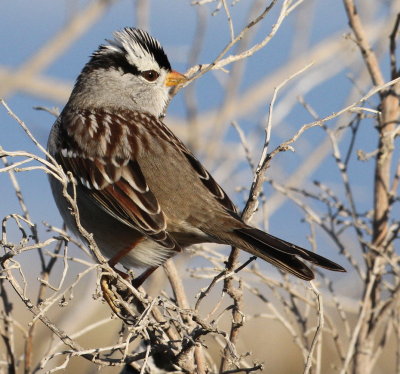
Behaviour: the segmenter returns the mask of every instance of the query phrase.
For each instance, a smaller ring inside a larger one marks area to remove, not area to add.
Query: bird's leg
[[[128,279],[128,275],[125,273],[116,269],[115,270],[115,265],[125,256],[139,244],[144,238],[142,237],[126,248],[120,251],[115,255],[108,261],[109,265],[120,275],[125,279]],[[133,278],[132,284],[135,288],[139,288],[144,282],[158,267],[159,266],[155,266],[147,269],[140,275],[134,279]]]
[[[117,296],[124,298],[123,293],[119,292],[119,288],[117,286],[117,279],[112,277],[107,274],[103,274],[100,281],[100,285],[103,293],[103,297],[110,307],[114,313],[122,319],[125,320],[125,317],[131,315],[125,308],[121,308],[121,304]],[[158,267],[154,266],[147,269],[139,276],[132,280],[132,286],[138,289],[143,283]],[[116,271],[122,276],[126,279],[127,274],[114,269]],[[117,289],[117,291],[113,291],[111,287],[112,283]]]
[[[133,279],[132,283],[133,287],[138,288],[142,285],[147,278],[158,268],[158,266],[154,266],[147,269],[140,275],[134,279]]]
[[[100,280],[100,285],[103,293],[103,297],[115,314],[119,315],[121,314],[121,310],[118,305],[118,299],[114,292],[111,288],[111,284],[113,280],[109,275],[103,274]],[[144,238],[140,238],[125,248],[116,253],[108,262],[108,263],[120,276],[126,280],[128,280],[129,276],[128,274],[115,268],[115,267],[120,261],[124,256],[128,255],[130,251],[134,249]],[[150,268],[138,277],[134,279],[132,283],[135,288],[138,288],[145,280],[155,269]],[[148,270],[153,269],[150,271]],[[115,285],[115,278],[114,283]]]
[[[130,253],[138,244],[144,240],[144,237],[141,237],[135,241],[125,248],[116,253],[108,262],[110,266],[114,268],[116,264],[120,262],[121,259]]]

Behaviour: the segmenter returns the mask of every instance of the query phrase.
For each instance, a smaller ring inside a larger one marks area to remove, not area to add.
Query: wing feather
[[[73,174],[78,184],[82,185],[92,197],[94,202],[114,218],[140,232],[159,243],[165,248],[180,251],[180,247],[168,233],[166,219],[156,198],[147,184],[136,158],[138,143],[137,138],[133,140],[132,136],[141,137],[141,133],[136,125],[138,118],[131,114],[132,118],[126,118],[128,114],[117,116],[110,112],[98,111],[94,113],[88,111],[84,112],[80,111],[75,117],[69,116],[68,121],[61,122],[63,133],[62,142],[56,155],[56,159],[65,169]],[[95,139],[105,132],[109,135],[105,138],[114,143],[109,147],[110,153],[104,151],[104,144]],[[70,131],[69,127],[75,128],[79,125],[89,127],[85,133],[81,131]],[[85,137],[86,142],[80,142],[78,137]],[[89,144],[86,148],[79,144]],[[86,122],[81,118],[90,118]],[[127,147],[131,152],[127,156]],[[96,149],[96,140],[99,145]]]
[[[153,121],[156,121],[154,128],[158,130],[157,135],[169,142],[175,147],[181,151],[191,166],[193,170],[198,176],[202,183],[208,190],[230,214],[238,218],[237,213],[237,209],[226,193],[218,183],[214,179],[207,170],[203,167],[201,163],[183,143],[175,135],[172,131],[161,122],[154,118]]]

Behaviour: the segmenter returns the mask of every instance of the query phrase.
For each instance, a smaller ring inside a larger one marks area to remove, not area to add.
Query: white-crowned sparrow
[[[201,164],[184,145],[159,119],[168,104],[170,88],[185,81],[184,76],[172,70],[167,57],[158,41],[144,31],[133,28],[126,28],[114,34],[114,39],[99,47],[79,75],[68,102],[52,128],[48,143],[49,152],[65,170],[72,173],[77,182],[77,200],[82,225],[91,233],[102,252],[111,259],[113,265],[119,262],[128,267],[141,267],[153,269],[184,248],[196,243],[211,242],[236,246],[271,263],[276,266],[305,280],[312,280],[315,274],[300,259],[334,271],[345,271],[341,266],[317,254],[285,241],[245,224],[238,215],[230,199]],[[58,207],[69,229],[76,233],[75,220],[70,213],[58,181],[51,177],[51,187]]]

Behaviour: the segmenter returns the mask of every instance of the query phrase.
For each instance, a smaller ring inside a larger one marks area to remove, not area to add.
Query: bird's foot
[[[104,299],[110,307],[114,314],[129,324],[135,323],[137,315],[140,314],[140,308],[136,307],[135,297],[127,285],[117,279],[118,278],[110,274],[102,274],[100,281],[100,285]],[[126,277],[128,275],[124,273]]]
[[[114,292],[111,288],[111,283],[115,284],[116,282],[116,278],[106,275],[102,274],[100,281],[100,286],[102,290],[104,300],[106,301],[112,310],[116,315],[120,315],[121,311],[119,304],[118,298]]]

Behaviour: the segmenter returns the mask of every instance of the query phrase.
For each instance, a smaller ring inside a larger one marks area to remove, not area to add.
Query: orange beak
[[[165,82],[165,84],[167,87],[171,87],[176,86],[183,83],[187,81],[187,78],[182,74],[175,71],[171,71],[171,72],[167,74]]]

